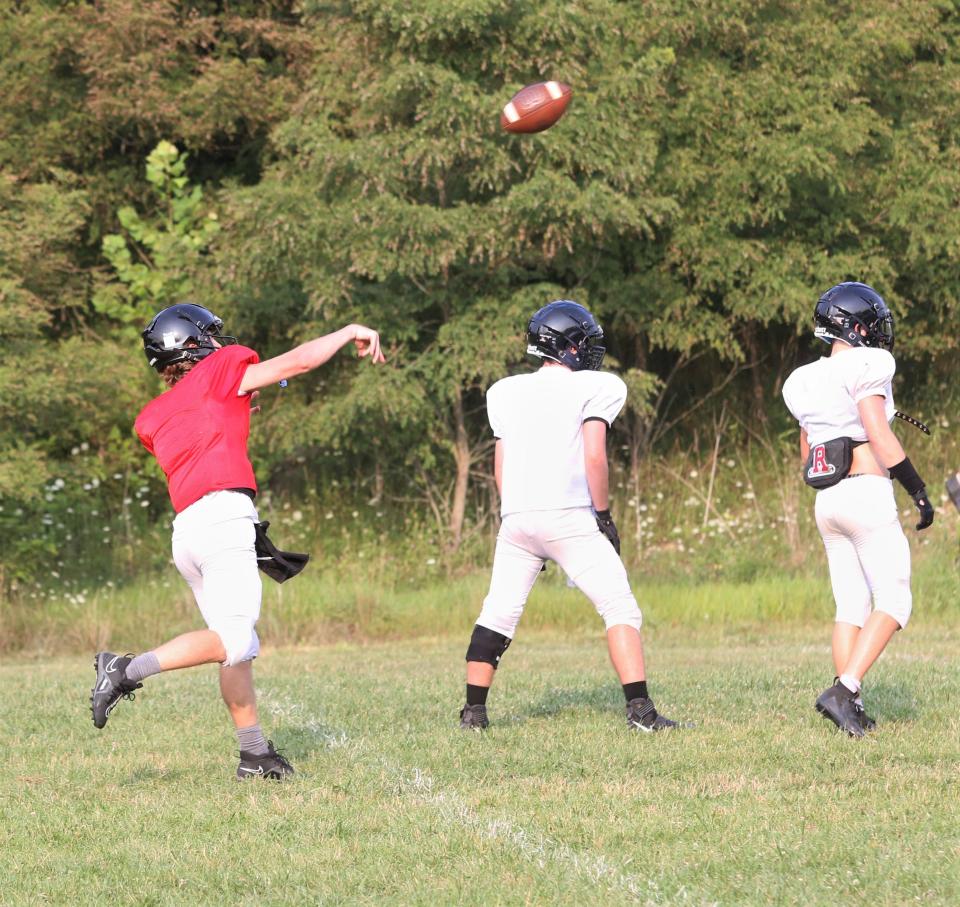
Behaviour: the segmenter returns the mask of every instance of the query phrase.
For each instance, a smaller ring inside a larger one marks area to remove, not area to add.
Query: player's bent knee
[[[857,627],[862,628],[870,614],[871,608],[869,601],[865,603],[861,601],[854,602],[837,603],[835,621],[850,624]]]
[[[220,635],[226,654],[223,665],[229,667],[254,659],[259,654],[259,640],[252,624],[245,626],[231,626],[216,628],[216,632]]]
[[[506,608],[499,606],[487,599],[477,619],[476,624],[497,633],[510,639],[514,636],[522,614],[522,608]]]
[[[502,634],[477,624],[474,628],[466,656],[467,662],[482,662],[490,664],[495,670],[498,666],[499,660],[510,644],[511,639]]]
[[[607,631],[615,626],[622,625],[630,626],[639,631],[642,625],[642,614],[634,597],[630,595],[615,599],[598,608],[598,612],[604,621]]]
[[[905,627],[909,620],[912,612],[912,598],[908,593],[906,597],[901,596],[881,599],[877,600],[875,610],[880,611],[886,614],[896,621],[901,629]]]

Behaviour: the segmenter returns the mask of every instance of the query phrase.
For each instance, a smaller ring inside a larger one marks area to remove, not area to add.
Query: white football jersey
[[[545,366],[535,372],[501,379],[488,389],[486,397],[488,417],[493,433],[503,444],[501,514],[592,506],[585,470],[582,424],[591,419],[600,419],[610,426],[624,405],[627,389],[622,379],[612,373],[587,370],[574,372],[564,367]]]
[[[855,347],[836,355],[825,357],[794,370],[784,384],[782,393],[787,407],[805,431],[811,447],[839,437],[849,437],[856,441],[867,441],[867,436],[856,405],[868,396],[884,396],[887,421],[894,419],[895,409],[891,383],[895,372],[895,360],[889,352],[880,348]]]

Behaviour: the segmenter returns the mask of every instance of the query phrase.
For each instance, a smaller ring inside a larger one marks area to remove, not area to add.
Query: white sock
[[[849,674],[842,674],[839,678],[840,683],[844,686],[851,692],[855,694],[859,694],[861,686],[860,680]]]

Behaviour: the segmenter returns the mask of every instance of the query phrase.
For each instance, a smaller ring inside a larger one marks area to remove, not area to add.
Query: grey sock
[[[270,751],[259,724],[254,725],[246,728],[236,728],[236,734],[241,752],[250,753],[256,755],[263,755]]]
[[[162,671],[156,655],[152,652],[148,652],[139,655],[132,659],[125,671],[126,678],[133,682],[141,682],[146,678]]]

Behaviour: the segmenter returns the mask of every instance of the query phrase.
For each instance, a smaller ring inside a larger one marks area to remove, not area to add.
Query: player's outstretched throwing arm
[[[337,331],[306,342],[285,353],[265,361],[248,366],[240,386],[240,393],[246,393],[308,372],[324,364],[346,345],[354,342],[359,358],[369,357],[372,364],[385,362],[385,358],[381,349],[379,335],[375,330],[359,324],[351,324]]]

